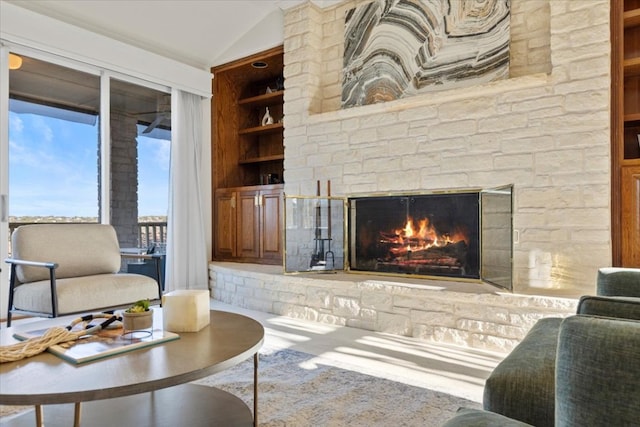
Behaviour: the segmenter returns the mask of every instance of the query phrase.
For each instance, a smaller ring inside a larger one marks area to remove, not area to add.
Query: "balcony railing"
[[[153,244],[166,244],[167,238],[167,222],[145,222],[143,223],[138,223],[138,239],[140,247],[149,247]]]

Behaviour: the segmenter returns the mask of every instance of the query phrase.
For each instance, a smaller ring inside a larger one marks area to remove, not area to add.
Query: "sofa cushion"
[[[127,305],[142,299],[154,300],[158,298],[158,286],[155,280],[147,276],[134,274],[104,274],[92,276],[69,278],[57,280],[58,306],[59,315],[66,314],[91,311],[97,311],[101,309]],[[50,284],[48,280],[19,285],[15,290],[14,297],[14,307],[18,309],[52,314]]]
[[[564,320],[560,329],[556,370],[556,425],[561,427],[576,426],[637,426],[640,418],[640,322],[634,320],[616,319],[577,315]]]
[[[618,318],[622,318],[640,320],[640,298],[632,297],[615,297],[593,296],[584,296],[580,298],[577,308],[577,314],[591,315]]]
[[[640,269],[636,268],[607,267],[599,269],[597,277],[597,295],[608,296],[621,296],[640,297]]]
[[[534,325],[524,338],[512,351],[493,371],[486,381],[484,390],[483,405],[485,410],[498,413],[514,419],[540,427],[554,426],[555,379],[555,363],[557,344],[557,339],[562,318],[542,318]]]
[[[66,278],[119,272],[121,261],[120,249],[115,230],[111,225],[99,224],[61,224],[40,224],[20,226],[13,232],[12,237],[13,258],[22,260],[57,263],[56,278]],[[18,281],[22,283],[49,280],[49,270],[45,268],[17,266],[16,271]]]

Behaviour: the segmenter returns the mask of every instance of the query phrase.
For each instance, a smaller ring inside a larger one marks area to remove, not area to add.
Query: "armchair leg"
[[[15,263],[11,265],[10,277],[9,294],[8,299],[7,322],[7,327],[11,327],[12,317],[12,312],[14,296],[15,283],[16,279],[16,268]]]

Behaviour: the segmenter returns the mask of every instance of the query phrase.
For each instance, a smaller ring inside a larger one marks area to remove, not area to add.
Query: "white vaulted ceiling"
[[[232,48],[244,39],[251,38],[252,34],[259,39],[264,39],[264,31],[281,33],[271,35],[273,39],[282,41],[282,26],[276,24],[282,21],[282,10],[301,4],[307,0],[134,0],[124,1],[102,0],[3,0],[13,4],[89,30],[201,69],[205,69],[231,59],[255,52],[238,52],[239,56],[233,57]],[[338,2],[334,0],[314,0],[321,7]],[[256,51],[265,47],[258,45]]]

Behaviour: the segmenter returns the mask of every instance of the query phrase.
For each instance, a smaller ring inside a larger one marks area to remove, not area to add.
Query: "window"
[[[37,218],[41,221],[54,221],[66,218],[87,221],[98,221],[98,139],[99,77],[69,68],[23,56],[22,67],[10,71],[9,134],[9,209],[10,221],[31,222]]]
[[[108,79],[110,114],[100,113],[101,76],[22,55],[22,67],[10,71],[9,217],[13,227],[25,222],[106,222],[115,226],[122,247],[149,245],[153,241],[164,241],[166,234],[171,126],[171,95],[157,89],[115,78]],[[108,116],[110,121],[109,138],[106,148],[100,139],[100,121]],[[142,236],[143,223],[156,223],[152,236]],[[108,204],[101,200],[102,188],[108,178]],[[107,152],[109,157],[108,170],[104,170],[101,154]],[[103,206],[109,206],[109,212],[100,211]]]

